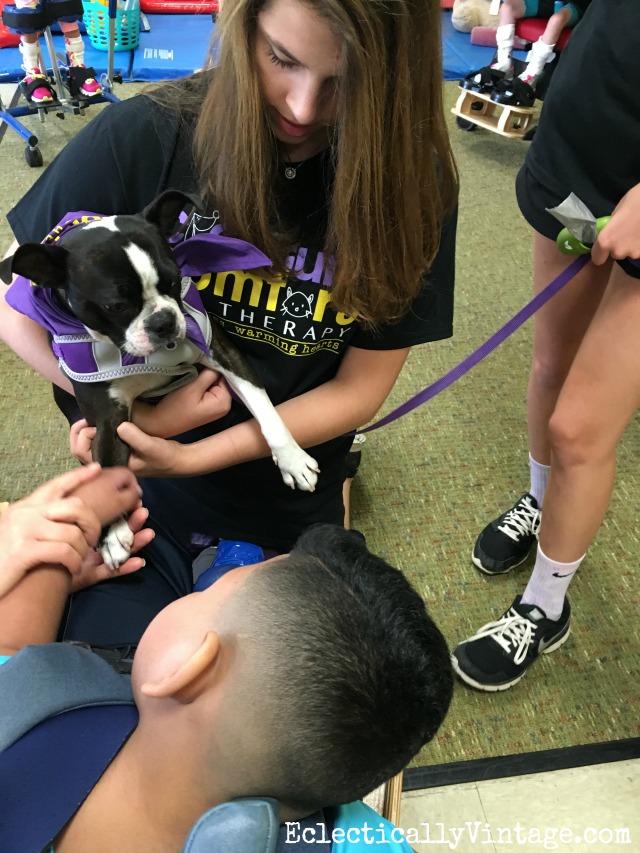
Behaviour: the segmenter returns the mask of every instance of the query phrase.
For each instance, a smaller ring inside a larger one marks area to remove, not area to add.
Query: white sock
[[[38,42],[30,43],[21,41],[19,46],[23,59],[23,65],[25,69],[31,70],[37,67],[42,71],[40,67],[40,51]]]
[[[561,615],[565,597],[568,587],[583,559],[584,555],[576,561],[571,563],[562,563],[554,561],[547,557],[538,545],[535,565],[531,576],[522,597],[522,604],[534,604],[541,608],[551,620],[557,620]]]
[[[550,472],[550,466],[539,463],[529,454],[530,474],[530,487],[529,492],[535,499],[540,509],[542,508],[545,490]]]
[[[540,38],[534,44],[532,48],[529,61],[524,72],[520,76],[524,79],[527,77],[534,77],[536,78],[540,76],[547,61],[552,54],[555,44],[550,45],[544,42]]]
[[[73,65],[84,65],[84,43],[81,37],[72,38],[72,39],[65,37],[65,48],[68,55],[73,55]]]
[[[515,37],[515,24],[506,24],[498,26],[496,32],[497,54],[496,60],[492,67],[505,71],[511,69],[512,65],[512,54]]]

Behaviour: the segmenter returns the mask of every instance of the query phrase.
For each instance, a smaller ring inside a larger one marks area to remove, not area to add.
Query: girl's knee
[[[603,428],[602,422],[596,423],[592,415],[582,407],[578,408],[560,403],[556,408],[549,422],[548,436],[555,463],[561,468],[575,467],[587,464],[596,464],[608,458],[615,450],[616,442],[609,431]]]

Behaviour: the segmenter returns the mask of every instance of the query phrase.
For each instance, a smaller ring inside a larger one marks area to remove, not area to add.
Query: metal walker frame
[[[6,107],[0,94],[0,141],[5,129],[1,126],[2,122],[17,133],[26,141],[25,160],[30,167],[40,167],[44,164],[38,137],[18,119],[28,115],[38,115],[40,121],[44,122],[47,113],[51,111],[60,119],[64,119],[66,114],[83,115],[87,107],[104,102],[115,103],[120,100],[113,92],[113,83],[122,83],[122,74],[114,72],[114,53],[115,45],[117,0],[109,0],[108,7],[109,28],[108,33],[107,72],[100,75],[101,94],[92,98],[73,97],[69,94],[62,71],[66,66],[56,53],[49,25],[43,31],[53,75],[53,84],[56,95],[55,100],[41,104],[29,102],[21,106],[18,102],[22,93],[22,84],[18,85],[11,103]]]

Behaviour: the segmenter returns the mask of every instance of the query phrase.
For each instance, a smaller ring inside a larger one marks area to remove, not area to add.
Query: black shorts
[[[546,187],[535,178],[525,163],[521,168],[517,176],[515,185],[517,201],[523,216],[530,226],[541,235],[555,241],[562,228],[562,224],[545,209],[557,207],[565,199],[566,195],[561,196]],[[640,266],[637,262],[630,259],[616,261],[628,275],[635,278],[640,278]],[[578,190],[576,194],[581,197]]]

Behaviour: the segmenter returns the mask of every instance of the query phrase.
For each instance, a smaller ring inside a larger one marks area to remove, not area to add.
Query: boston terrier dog
[[[92,446],[93,458],[104,466],[127,465],[130,449],[117,437],[117,425],[129,419],[135,398],[166,392],[196,376],[198,363],[218,371],[257,420],[287,486],[313,492],[319,470],[316,461],[298,446],[272,404],[258,377],[216,322],[210,323],[190,276],[208,272],[269,266],[269,259],[244,241],[204,234],[171,245],[168,238],[175,233],[181,213],[195,205],[195,200],[179,191],[167,190],[139,214],[108,216],[72,213],[41,243],[22,244],[12,256],[0,262],[0,279],[8,283],[17,275],[5,298],[15,309],[37,320],[47,329],[62,370],[71,380],[81,414],[98,430]],[[124,518],[104,532],[100,548],[106,564],[115,570],[129,557],[133,537]]]

